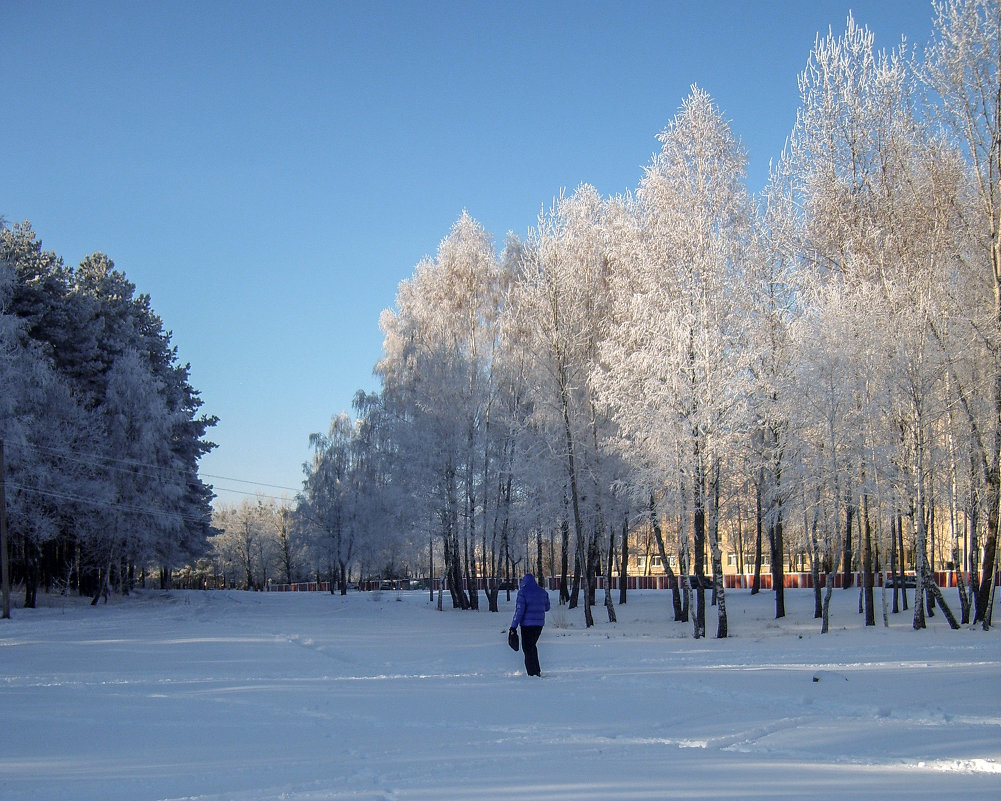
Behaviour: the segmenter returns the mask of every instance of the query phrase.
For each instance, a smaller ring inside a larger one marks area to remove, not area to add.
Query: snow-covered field
[[[540,642],[543,679],[523,676],[521,658],[505,644],[514,599],[495,614],[435,610],[425,592],[332,595],[225,592],[142,593],[93,608],[78,599],[43,598],[39,610],[14,609],[14,619],[0,622],[0,709],[4,732],[0,754],[0,798],[7,800],[230,799],[236,801],[349,799],[361,801],[567,801],[712,798],[1001,799],[1001,630],[949,629],[940,613],[923,633],[912,631],[910,613],[891,616],[891,628],[865,629],[857,612],[857,591],[835,591],[831,634],[820,636],[809,590],[787,591],[787,618],[775,622],[772,594],[728,593],[731,639],[692,640],[689,625],[670,622],[668,592],[633,592],[612,625],[599,605],[594,629],[584,629],[582,612],[555,608]]]

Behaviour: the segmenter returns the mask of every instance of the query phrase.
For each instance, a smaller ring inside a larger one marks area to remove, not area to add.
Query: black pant
[[[543,626],[531,626],[521,625],[521,631],[522,647],[527,674],[530,676],[541,676],[541,669],[539,663],[537,644],[543,630]]]

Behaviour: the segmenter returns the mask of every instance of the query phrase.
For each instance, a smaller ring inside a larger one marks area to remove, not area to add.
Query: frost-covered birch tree
[[[882,420],[873,411],[857,433],[869,440],[859,451],[859,470],[848,493],[850,510],[859,521],[863,595],[867,624],[874,625],[874,549],[869,512],[872,488],[879,484],[881,454],[895,442],[907,451],[898,455],[897,464],[909,464],[908,506],[915,509],[916,563],[920,596],[927,579],[924,499],[927,495],[929,475],[924,464],[942,409],[943,359],[929,351],[934,319],[953,316],[948,300],[952,259],[948,247],[954,239],[960,194],[954,154],[916,114],[910,63],[903,48],[888,53],[875,53],[873,34],[849,17],[844,35],[819,38],[800,80],[802,106],[787,150],[797,184],[793,192],[802,211],[798,248],[803,282],[875,300],[857,308],[860,357],[845,379],[867,375],[869,382],[855,402],[872,411],[873,386],[886,393]]]
[[[490,238],[480,224],[464,212],[442,243],[435,258],[422,260],[412,278],[400,283],[395,309],[384,312],[381,323],[385,335],[383,360],[379,363],[388,410],[397,425],[398,443],[407,446],[407,452],[422,469],[409,478],[429,482],[414,492],[431,504],[420,525],[435,516],[441,537],[448,586],[455,605],[466,609],[478,606],[476,552],[477,537],[486,526],[485,495],[491,482],[483,477],[493,471],[491,452],[483,444],[493,396],[492,368],[496,345],[500,295],[500,271]]]
[[[704,546],[709,541],[719,607],[718,638],[728,635],[719,529],[719,487],[727,455],[745,425],[748,355],[745,338],[747,311],[743,306],[753,213],[744,183],[747,155],[709,95],[695,86],[676,117],[658,137],[663,147],[646,169],[638,194],[642,248],[635,260],[625,260],[624,277],[615,296],[616,309],[603,358],[609,377],[602,383],[616,410],[615,418],[628,438],[641,438],[657,459],[668,465],[677,442],[685,442],[682,472],[691,497],[695,573],[699,581],[694,625],[695,637],[705,636]]]
[[[794,391],[791,379],[795,350],[790,340],[790,329],[801,309],[796,280],[797,248],[796,203],[787,190],[789,177],[788,161],[782,158],[772,172],[762,199],[748,268],[750,311],[748,316],[751,383],[748,418],[753,426],[750,437],[745,443],[750,484],[755,488],[755,586],[751,591],[757,591],[764,536],[768,539],[772,585],[775,598],[776,619],[784,616],[784,526],[791,488],[787,468],[789,461],[786,455],[790,433],[789,407]]]
[[[864,296],[869,285],[880,281],[879,256],[884,247],[877,188],[881,144],[890,123],[883,114],[892,110],[881,107],[881,100],[900,103],[890,92],[880,92],[882,76],[899,77],[899,63],[878,57],[873,48],[873,34],[849,17],[844,35],[818,38],[799,81],[802,104],[787,149],[796,185],[792,190],[802,214],[797,245],[804,286],[831,287],[843,297],[851,297],[854,289]],[[854,307],[861,320],[850,328],[870,340],[864,349],[872,349],[879,340],[880,326],[893,325],[885,315],[872,315],[872,308]],[[847,499],[849,517],[854,511],[855,477],[850,482],[841,477],[837,488]],[[872,615],[872,567],[862,575],[868,617]],[[845,381],[860,373],[861,363],[848,364]],[[845,538],[852,536],[846,528]]]
[[[305,478],[297,516],[312,533],[312,545],[319,562],[329,569],[330,592],[338,588],[342,595],[346,593],[348,568],[355,556],[356,542],[353,517],[352,450],[355,433],[354,423],[345,412],[333,417],[327,433],[315,433],[310,436],[310,445],[313,450],[311,461],[305,465]]]
[[[517,315],[534,368],[527,390],[534,410],[532,423],[545,433],[549,448],[564,470],[569,523],[573,526],[577,567],[575,582],[579,577],[587,626],[594,625],[590,605],[594,582],[592,573],[608,532],[603,510],[610,484],[606,473],[608,421],[598,407],[589,382],[607,321],[608,299],[608,262],[602,220],[604,202],[593,187],[582,185],[570,196],[560,195],[550,210],[542,214],[527,245],[521,276],[512,293],[512,313]],[[605,603],[611,620],[616,613],[607,593]]]
[[[213,512],[213,526],[218,533],[212,537],[211,545],[228,584],[246,589],[263,589],[267,568],[260,557],[271,550],[265,545],[266,533],[266,523],[262,514],[263,506],[257,499],[246,498],[236,504],[221,504]]]
[[[790,457],[801,469],[789,472],[789,481],[800,485],[807,518],[815,578],[823,571],[826,579],[821,612],[823,634],[829,630],[829,606],[835,578],[844,550],[846,506],[858,481],[858,465],[866,462],[866,441],[862,435],[868,429],[872,403],[866,404],[867,386],[879,381],[875,353],[866,350],[866,338],[859,327],[865,323],[856,312],[861,307],[878,316],[883,305],[881,296],[865,287],[850,289],[839,283],[816,288],[804,298],[804,312],[791,326],[790,334],[797,356],[786,395],[791,398],[789,405]]]
[[[933,94],[930,111],[937,114],[948,136],[960,147],[968,165],[971,196],[963,217],[968,229],[967,246],[956,253],[957,283],[984,287],[966,308],[970,346],[984,354],[990,366],[983,386],[978,386],[971,374],[962,370],[962,355],[946,351],[954,390],[968,422],[977,470],[985,489],[986,538],[983,549],[983,568],[976,596],[976,619],[990,625],[989,597],[997,564],[997,542],[1001,504],[1001,11],[994,0],[946,0],[935,3],[934,37],[920,69],[920,77]],[[942,329],[933,322],[936,337],[946,342]]]

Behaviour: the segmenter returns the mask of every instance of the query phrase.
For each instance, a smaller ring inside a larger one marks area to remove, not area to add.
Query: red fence
[[[660,590],[673,588],[673,583],[665,574],[655,576],[626,576],[626,587],[630,590],[654,589]],[[784,573],[783,586],[790,589],[803,588],[814,588],[813,574],[809,572]],[[724,589],[750,589],[753,585],[753,574],[723,574]],[[939,587],[957,587],[956,571],[938,571],[933,574]],[[772,574],[763,572],[760,576],[760,588],[765,589],[772,589]],[[559,590],[559,577],[549,577],[547,581],[549,590]],[[839,588],[843,586],[844,574],[839,572],[834,577],[834,587]],[[861,581],[861,573],[853,573],[850,586],[858,586]],[[614,576],[611,579],[611,589],[618,589],[620,585],[620,577]],[[597,577],[597,589],[603,590],[605,586],[605,577]],[[882,574],[875,574],[875,586],[882,586]],[[826,587],[826,574],[820,573],[820,587]],[[905,578],[913,582],[915,574],[911,572],[905,572]],[[712,580],[711,576],[706,576],[707,586],[711,587]],[[997,579],[1001,584],[1001,571]],[[967,587],[971,583],[967,575]],[[694,575],[692,581],[694,587]]]
[[[814,588],[813,574],[809,572],[786,573],[783,578],[783,587],[788,588]],[[724,575],[724,586],[728,589],[750,588],[753,583],[753,575],[745,574],[743,575]],[[937,571],[932,574],[937,585],[944,588],[957,587],[957,575],[955,571]],[[770,573],[762,573],[760,577],[762,589],[772,589],[772,577]],[[834,577],[834,588],[844,587],[844,573],[836,573]],[[853,573],[850,586],[860,586],[862,577],[861,573]],[[905,572],[905,579],[908,587],[912,587],[916,575],[912,572]],[[883,582],[883,573],[876,573],[874,577],[875,587],[881,587]],[[820,588],[826,587],[826,574],[820,573]],[[894,577],[891,573],[887,578],[893,583]],[[966,580],[967,586],[971,586],[968,574]]]
[[[667,575],[625,577],[628,590],[667,590],[673,588],[673,584]],[[313,581],[288,584],[269,584],[267,590],[278,592],[330,592],[330,583]],[[387,589],[427,589],[427,581],[399,581],[365,582],[361,586],[352,585],[352,589],[368,590]],[[783,587],[790,589],[813,589],[813,574],[809,572],[784,573]],[[724,589],[750,589],[753,584],[753,574],[724,574]],[[938,571],[933,574],[939,587],[957,587],[957,575],[955,571]],[[496,586],[499,580],[502,589],[507,589],[509,585],[502,580],[480,578],[475,581],[478,590],[485,590],[487,585]],[[760,576],[760,588],[766,590],[772,589],[772,575],[764,572]],[[543,584],[553,591],[559,590],[559,577],[544,578]],[[844,574],[839,572],[834,577],[834,585],[837,589],[843,586]],[[862,574],[856,573],[851,576],[851,586],[859,586]],[[620,585],[620,577],[612,576],[610,588],[616,591]],[[605,576],[597,578],[596,589],[605,590]],[[882,586],[882,573],[874,576],[876,587]],[[826,573],[820,575],[820,587],[826,587]],[[905,572],[905,578],[913,582],[914,572]],[[434,579],[432,583],[434,590],[438,590],[440,579]],[[517,590],[517,581],[510,583],[511,590]],[[970,576],[966,574],[967,586],[971,584]],[[707,586],[711,588],[711,577],[707,577]],[[1001,585],[1001,570],[997,580]],[[468,589],[469,583],[464,581],[464,587]]]

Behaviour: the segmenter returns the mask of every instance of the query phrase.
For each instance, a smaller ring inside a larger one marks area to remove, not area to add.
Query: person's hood
[[[532,573],[527,573],[523,578],[520,583],[520,588],[523,589],[527,587],[538,586],[534,576]]]

